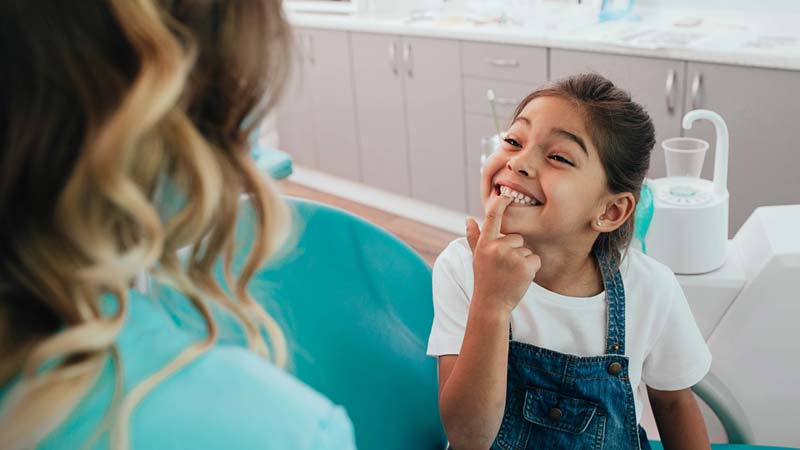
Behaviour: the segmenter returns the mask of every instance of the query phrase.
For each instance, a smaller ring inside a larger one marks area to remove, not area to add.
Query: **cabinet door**
[[[297,29],[295,33],[295,51],[286,86],[280,102],[276,109],[276,124],[278,132],[278,146],[291,155],[294,163],[301,166],[312,168],[317,168],[316,145],[312,109],[310,81],[308,75],[308,66],[310,62],[310,55],[308,51],[309,36],[305,30]]]
[[[362,175],[363,182],[373,186],[407,196],[411,195],[403,86],[403,73],[400,66],[401,54],[401,42],[399,37],[380,34],[352,33],[351,38],[354,73],[354,80]]]
[[[437,204],[456,211],[466,211],[465,176],[466,168],[463,129],[463,104],[459,45],[457,41],[420,38],[404,38],[402,52],[404,57],[402,66],[405,84],[412,196],[420,200]]]
[[[649,177],[656,178],[666,176],[664,154],[660,144],[664,139],[681,135],[682,106],[685,87],[685,62],[651,58],[572,51],[553,49],[551,53],[551,80],[574,74],[590,71],[602,74],[622,89],[629,92],[634,100],[644,106],[652,119],[656,130],[656,143],[651,158]]]
[[[761,206],[800,203],[800,144],[797,137],[798,119],[800,115],[800,72],[690,62],[688,66],[689,90],[686,101],[686,111],[699,108],[712,110],[720,114],[726,122],[730,135],[728,186],[730,196],[730,219],[729,234],[733,236],[755,208]],[[715,136],[713,126],[707,121],[698,121],[685,134],[707,140],[710,144],[703,170],[703,177],[711,179],[713,175]]]
[[[309,83],[311,87],[314,124],[314,133],[316,137],[318,168],[323,171],[355,181],[360,181],[359,152],[356,130],[355,105],[348,32],[327,30],[309,30],[310,44]]]

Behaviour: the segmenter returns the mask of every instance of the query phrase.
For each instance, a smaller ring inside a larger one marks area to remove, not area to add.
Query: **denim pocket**
[[[515,390],[508,400],[506,412],[498,435],[492,449],[513,450],[538,450],[587,449],[600,450],[604,447],[607,414],[600,405],[592,401],[562,394],[552,391],[535,387],[529,387],[523,391]]]
[[[599,409],[597,404],[590,401],[565,395],[540,388],[529,388],[525,395],[523,414],[526,420],[535,424],[550,428],[575,434],[583,433],[597,414]]]

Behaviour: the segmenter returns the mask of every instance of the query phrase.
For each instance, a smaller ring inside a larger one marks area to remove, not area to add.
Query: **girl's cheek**
[[[484,203],[487,201],[490,196],[492,188],[492,180],[500,169],[506,165],[501,154],[495,153],[486,160],[481,172],[481,198]]]

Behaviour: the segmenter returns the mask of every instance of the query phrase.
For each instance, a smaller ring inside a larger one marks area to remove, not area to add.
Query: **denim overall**
[[[514,450],[589,450],[651,450],[645,432],[637,423],[632,388],[629,379],[629,361],[625,355],[625,293],[619,270],[612,270],[609,260],[602,252],[595,252],[601,270],[608,304],[606,356],[580,357],[561,353],[512,340],[510,328],[506,405],[503,420],[498,434],[491,449]]]

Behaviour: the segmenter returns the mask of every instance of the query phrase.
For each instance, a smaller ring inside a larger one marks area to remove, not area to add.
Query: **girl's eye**
[[[574,167],[575,165],[570,161],[566,159],[559,155],[553,155],[549,157],[552,159],[563,163],[564,163]]]
[[[515,147],[521,148],[522,147],[515,139],[508,137],[507,137],[503,140],[507,143]]]

